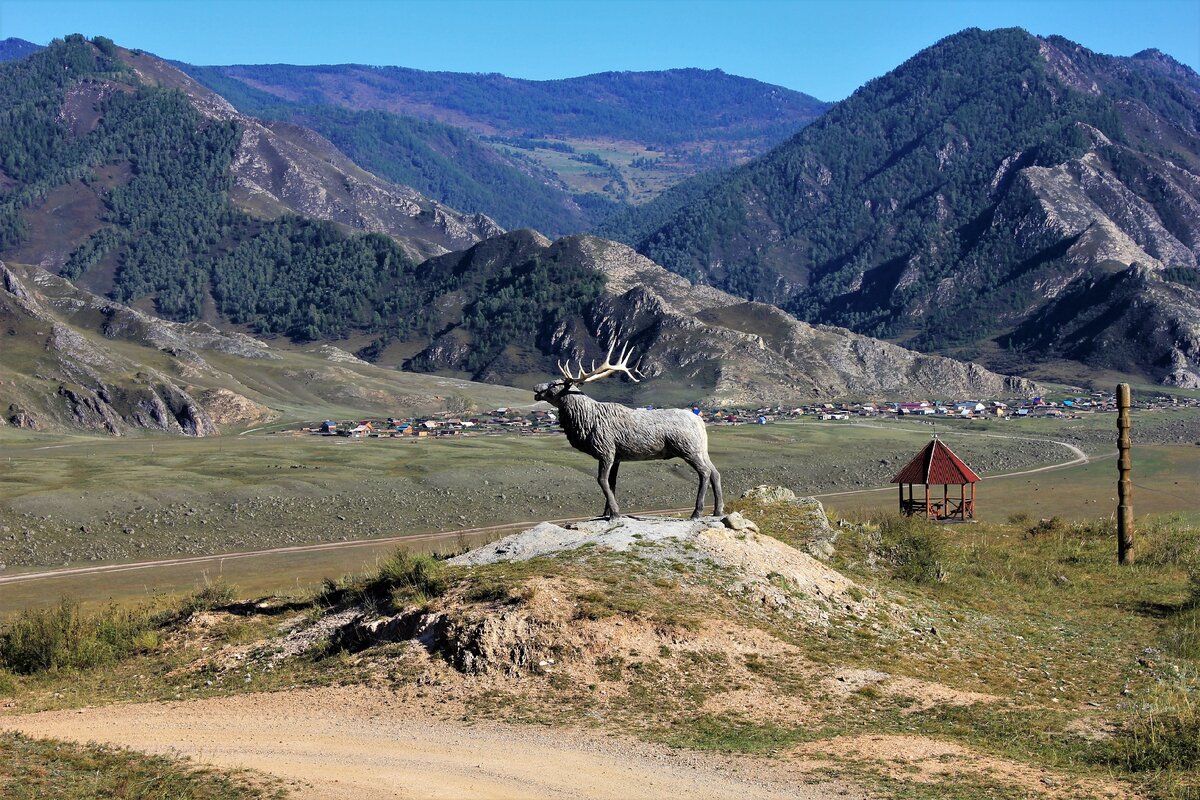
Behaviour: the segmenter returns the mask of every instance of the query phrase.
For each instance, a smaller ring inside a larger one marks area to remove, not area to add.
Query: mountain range
[[[203,67],[180,64],[182,69],[254,117],[291,120],[321,132],[366,168],[462,210],[487,213],[506,227],[534,227],[553,237],[586,229],[617,208],[649,200],[681,180],[709,169],[729,166],[759,155],[823,113],[830,105],[796,91],[712,70],[684,69],[650,72],[611,72],[561,80],[529,81],[493,74],[430,72],[397,67],[262,65]]]
[[[944,40],[865,86],[786,142],[747,165],[680,185],[652,202],[609,221],[599,232],[630,244],[670,270],[743,296],[775,303],[806,320],[836,324],[919,348],[980,360],[995,368],[1074,380],[1102,369],[1187,388],[1200,387],[1200,75],[1156,50],[1125,58],[1100,55],[1059,37],[1042,38],[1011,28],[997,31],[968,30]]]
[[[228,368],[221,387],[190,379],[204,346],[230,357],[331,358],[388,374],[435,373],[459,380],[523,386],[544,379],[558,359],[598,357],[614,337],[632,343],[653,380],[604,388],[611,396],[644,402],[779,403],[816,397],[1031,394],[1038,385],[962,361],[969,356],[1003,372],[1070,378],[1107,369],[1182,386],[1199,385],[1198,76],[1158,52],[1118,59],[1016,30],[970,31],[946,39],[822,114],[789,123],[800,132],[746,163],[699,174],[636,206],[625,203],[591,234],[550,239],[533,230],[510,230],[481,210],[461,211],[387,176],[353,140],[388,143],[386,163],[416,141],[455,140],[459,155],[425,163],[427,176],[498,154],[521,137],[571,149],[599,131],[660,149],[698,141],[735,143],[739,162],[778,133],[764,108],[814,115],[825,107],[800,94],[763,101],[762,84],[697,70],[599,75],[559,84],[358,67],[189,68],[97,38],[72,36],[0,63],[0,259],[7,261],[0,314],[16,343],[0,355],[0,403],[10,421],[31,418],[115,430],[144,427],[194,434],[213,432],[200,397],[217,388],[271,409],[283,402]],[[696,106],[671,124],[636,120],[640,102],[670,110],[715,81],[734,99]],[[138,351],[103,352],[132,327],[96,322],[113,315],[136,319],[148,369],[138,370]],[[573,122],[555,110],[572,91],[589,110]],[[498,96],[509,83],[510,100],[466,103],[453,86]],[[66,319],[66,306],[107,310]]]

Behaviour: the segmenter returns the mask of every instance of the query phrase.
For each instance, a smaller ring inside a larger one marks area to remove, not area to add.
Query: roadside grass
[[[49,739],[32,738],[16,733],[0,733],[0,795],[9,800],[31,800],[56,797],[78,800],[250,800],[285,797],[283,790],[267,777],[243,771],[229,771],[198,767],[182,760],[94,744],[85,745]]]
[[[1200,711],[1200,530],[1183,515],[1159,515],[1138,521],[1137,562],[1128,568],[1116,564],[1115,529],[1110,520],[1080,521],[1015,514],[1007,524],[937,525],[889,514],[858,513],[841,522],[832,566],[910,612],[910,631],[901,635],[846,625],[819,637],[776,628],[774,633],[803,647],[810,659],[833,666],[851,665],[935,682],[960,690],[996,696],[996,701],[934,706],[916,713],[898,697],[855,695],[855,713],[830,715],[822,721],[827,730],[845,735],[918,734],[958,742],[988,754],[1092,777],[1111,775],[1126,779],[1150,796],[1182,800],[1200,797]],[[785,504],[753,506],[741,502],[739,509],[758,521],[763,531],[797,547],[805,544],[804,510]],[[809,732],[793,731],[794,741],[808,741]],[[768,741],[780,735],[767,729]]]

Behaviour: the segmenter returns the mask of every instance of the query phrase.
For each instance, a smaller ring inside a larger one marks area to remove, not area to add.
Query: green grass
[[[152,650],[158,646],[159,639],[152,616],[146,611],[110,607],[99,612],[84,613],[78,603],[63,599],[58,606],[46,609],[30,609],[20,614],[0,632],[0,669],[19,674],[34,674],[39,672],[91,668],[111,663],[134,653]]]
[[[262,778],[248,773],[200,768],[182,760],[94,744],[87,745],[27,737],[16,733],[0,733],[0,795],[10,800],[45,800],[51,798],[66,800],[244,800],[284,797],[284,792]]]

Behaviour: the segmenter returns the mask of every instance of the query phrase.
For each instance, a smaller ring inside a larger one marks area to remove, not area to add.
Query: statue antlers
[[[569,363],[557,363],[560,372],[568,382],[579,385],[595,381],[612,374],[623,373],[636,383],[640,381],[638,376],[644,377],[637,366],[630,368],[627,363],[632,354],[632,347],[627,345],[621,351],[616,364],[612,364],[612,355],[616,346],[614,341],[609,348],[603,364],[598,369],[593,359],[589,372],[584,372],[581,359],[577,362],[577,375],[572,374],[569,367]]]

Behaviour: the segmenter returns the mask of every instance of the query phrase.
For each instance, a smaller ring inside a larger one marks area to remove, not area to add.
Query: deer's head
[[[615,341],[609,348],[603,364],[597,366],[593,360],[590,370],[585,372],[580,360],[574,374],[568,364],[559,363],[558,367],[563,377],[548,383],[539,384],[535,389],[535,400],[548,402],[557,407],[564,396],[574,393],[581,394],[580,386],[617,373],[623,373],[635,382],[639,382],[640,370],[636,367],[629,367],[628,363],[633,349],[628,345],[622,348],[615,364],[613,360],[613,353],[616,348]]]

